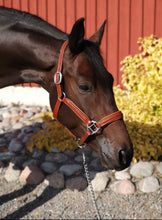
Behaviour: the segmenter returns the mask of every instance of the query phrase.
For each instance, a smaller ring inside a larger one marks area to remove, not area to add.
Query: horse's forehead
[[[93,77],[94,73],[94,69],[93,66],[88,59],[86,55],[87,54],[81,53],[80,53],[75,60],[74,66],[75,64],[77,69],[78,74],[80,74],[84,76],[86,76]]]
[[[105,89],[107,88],[111,88],[113,83],[113,79],[112,75],[108,72],[104,66],[103,62],[102,61],[101,57],[95,56],[95,54],[94,53],[94,57],[87,57],[87,53],[86,55],[83,51],[83,53],[80,53],[75,60],[76,70],[77,76],[78,74],[80,75],[91,78],[91,79],[95,80],[96,83],[100,85]]]

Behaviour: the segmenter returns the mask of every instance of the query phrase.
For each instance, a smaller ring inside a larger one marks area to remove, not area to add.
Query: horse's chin
[[[128,167],[129,167],[130,164],[124,165],[116,165],[112,159],[105,161],[103,156],[101,155],[100,154],[100,158],[102,166],[109,170],[113,170],[120,171],[126,169]]]
[[[108,163],[106,163],[104,162],[102,157],[100,157],[101,162],[102,166],[109,170],[113,170],[120,171],[126,169],[128,166],[129,168],[129,165],[123,166],[118,166]]]

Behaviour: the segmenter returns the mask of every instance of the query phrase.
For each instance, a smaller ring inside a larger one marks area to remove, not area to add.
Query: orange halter
[[[93,135],[99,131],[101,127],[102,127],[120,119],[123,118],[121,111],[117,111],[111,114],[104,117],[100,120],[97,122],[93,120],[90,120],[88,116],[80,109],[75,105],[75,103],[68,98],[67,98],[65,94],[62,90],[61,86],[63,75],[61,71],[62,71],[62,67],[63,57],[65,49],[68,44],[68,40],[66,40],[63,44],[61,48],[59,58],[57,70],[54,76],[54,83],[56,84],[57,94],[58,94],[58,98],[53,111],[53,115],[56,120],[58,115],[58,114],[61,104],[62,103],[63,103],[69,107],[87,126],[87,130],[84,135],[80,138],[79,139],[81,143],[84,143],[89,136],[92,135]],[[72,135],[76,138],[77,138],[75,134],[74,134],[69,130]]]

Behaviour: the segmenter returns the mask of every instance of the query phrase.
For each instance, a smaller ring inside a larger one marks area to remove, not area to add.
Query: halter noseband
[[[62,103],[63,103],[69,107],[87,126],[87,130],[83,136],[79,139],[81,143],[84,143],[89,136],[94,134],[98,132],[101,128],[102,127],[111,123],[122,118],[123,116],[121,112],[122,111],[117,111],[111,114],[104,117],[100,120],[97,122],[93,120],[90,120],[88,116],[80,109],[75,105],[75,103],[68,98],[66,96],[62,89],[61,85],[63,76],[61,71],[62,71],[63,54],[68,43],[68,40],[66,40],[63,44],[61,48],[59,58],[57,70],[55,74],[54,75],[54,82],[56,86],[58,97],[57,101],[54,108],[53,113],[54,118],[57,119],[58,114],[61,104]],[[76,138],[77,138],[75,134],[74,134],[68,129],[72,135]]]

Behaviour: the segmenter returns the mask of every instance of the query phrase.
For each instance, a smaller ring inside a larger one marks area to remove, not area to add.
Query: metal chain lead
[[[92,201],[96,214],[98,220],[101,220],[101,218],[97,204],[95,198],[95,196],[92,184],[90,178],[88,167],[87,163],[86,162],[86,158],[84,149],[86,145],[85,144],[83,145],[78,145],[80,149],[81,148],[82,149],[83,163],[83,164],[85,171],[86,176],[88,184],[90,188],[91,196]]]

